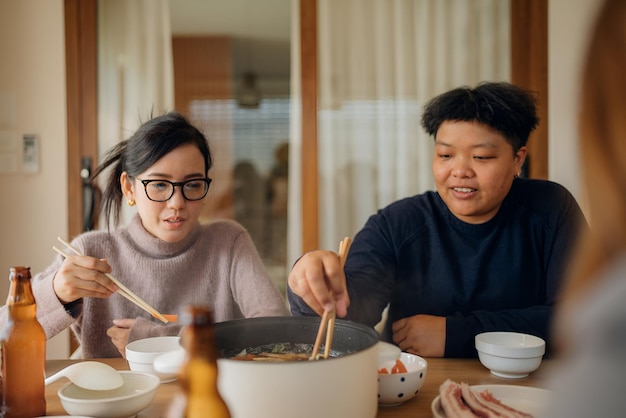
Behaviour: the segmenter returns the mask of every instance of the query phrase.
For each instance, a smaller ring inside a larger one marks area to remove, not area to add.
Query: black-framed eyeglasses
[[[173,196],[176,186],[180,186],[184,199],[191,201],[195,201],[203,199],[207,193],[212,180],[211,178],[201,178],[199,179],[192,179],[180,182],[173,182],[166,180],[145,180],[139,179],[144,186],[146,195],[149,200],[157,202],[164,202],[168,200]]]

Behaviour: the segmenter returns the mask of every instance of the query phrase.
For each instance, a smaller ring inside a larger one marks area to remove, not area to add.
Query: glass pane
[[[149,117],[173,109],[182,113],[204,132],[208,139],[215,163],[209,174],[213,179],[201,217],[202,223],[219,218],[233,218],[247,228],[270,274],[280,291],[284,293],[286,277],[286,237],[287,145],[289,141],[291,0],[210,0],[199,2],[195,0],[171,0],[167,2],[130,2],[122,0],[98,1],[98,78],[99,152],[101,156],[118,142],[124,139]],[[123,206],[122,224],[135,214],[135,209]]]
[[[225,208],[232,212],[232,217],[248,230],[272,278],[283,293],[285,289],[286,265],[288,153],[290,99],[286,98],[267,99],[263,98],[256,109],[242,108],[235,99],[219,100],[197,100],[190,103],[190,118],[199,126],[203,127],[208,134],[210,143],[219,147],[226,141],[232,145],[232,166],[227,175],[231,177],[232,204]],[[211,187],[220,181],[216,178]],[[207,221],[214,216],[207,214]],[[219,152],[214,158],[220,159]]]

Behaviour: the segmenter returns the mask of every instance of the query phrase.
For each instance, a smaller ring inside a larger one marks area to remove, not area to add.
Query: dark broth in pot
[[[257,346],[238,349],[224,349],[220,350],[220,357],[234,360],[251,361],[267,361],[271,362],[288,361],[307,361],[313,350],[313,344],[284,342],[280,343],[266,344]],[[331,349],[328,357],[337,357],[350,353],[336,351]],[[323,354],[323,346],[320,350]]]

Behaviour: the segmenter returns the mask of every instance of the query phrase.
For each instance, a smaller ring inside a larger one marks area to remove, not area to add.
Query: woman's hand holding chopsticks
[[[136,295],[122,283],[113,277],[108,271],[103,274],[118,287],[118,293],[136,305],[140,307],[149,313],[154,317],[160,320],[164,323],[167,323],[171,321]],[[80,256],[86,256],[80,250],[68,242],[59,237],[57,239],[62,243],[74,254]],[[67,259],[68,255],[64,251],[54,246],[52,249]]]
[[[82,255],[67,255],[60,268],[53,279],[53,287],[56,294],[60,301],[65,304],[87,297],[106,298],[110,296],[118,290],[118,286],[105,275],[113,270],[105,260],[101,260],[93,257]]]
[[[295,264],[288,277],[288,284],[292,291],[299,296],[321,317],[325,311],[330,313],[335,307],[337,316],[344,318],[347,314],[347,309],[350,303],[346,285],[346,280],[343,268],[343,264],[337,253],[331,251],[317,250],[306,254]],[[347,242],[346,255],[349,247],[350,242]]]
[[[346,281],[344,273],[336,253],[332,251],[318,250],[303,255],[293,267],[288,277],[288,284],[292,291],[303,299],[306,304],[320,316],[326,311],[331,311],[335,302],[337,316],[344,317],[347,313],[347,309],[350,303],[346,285]]]
[[[326,359],[329,357],[330,353],[334,330],[336,315],[336,304],[332,300],[330,306],[324,305],[324,311],[320,323],[316,339],[314,344],[312,353],[308,360],[316,360],[318,355],[324,333],[326,333],[326,337],[325,348],[323,358]],[[346,237],[340,242],[338,256],[339,265],[342,272],[343,272],[345,263],[351,242],[350,237]]]

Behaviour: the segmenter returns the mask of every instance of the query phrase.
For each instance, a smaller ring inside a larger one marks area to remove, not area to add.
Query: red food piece
[[[391,370],[391,374],[402,373],[407,373],[407,369],[405,365],[398,359],[397,358],[394,366],[393,366]]]

